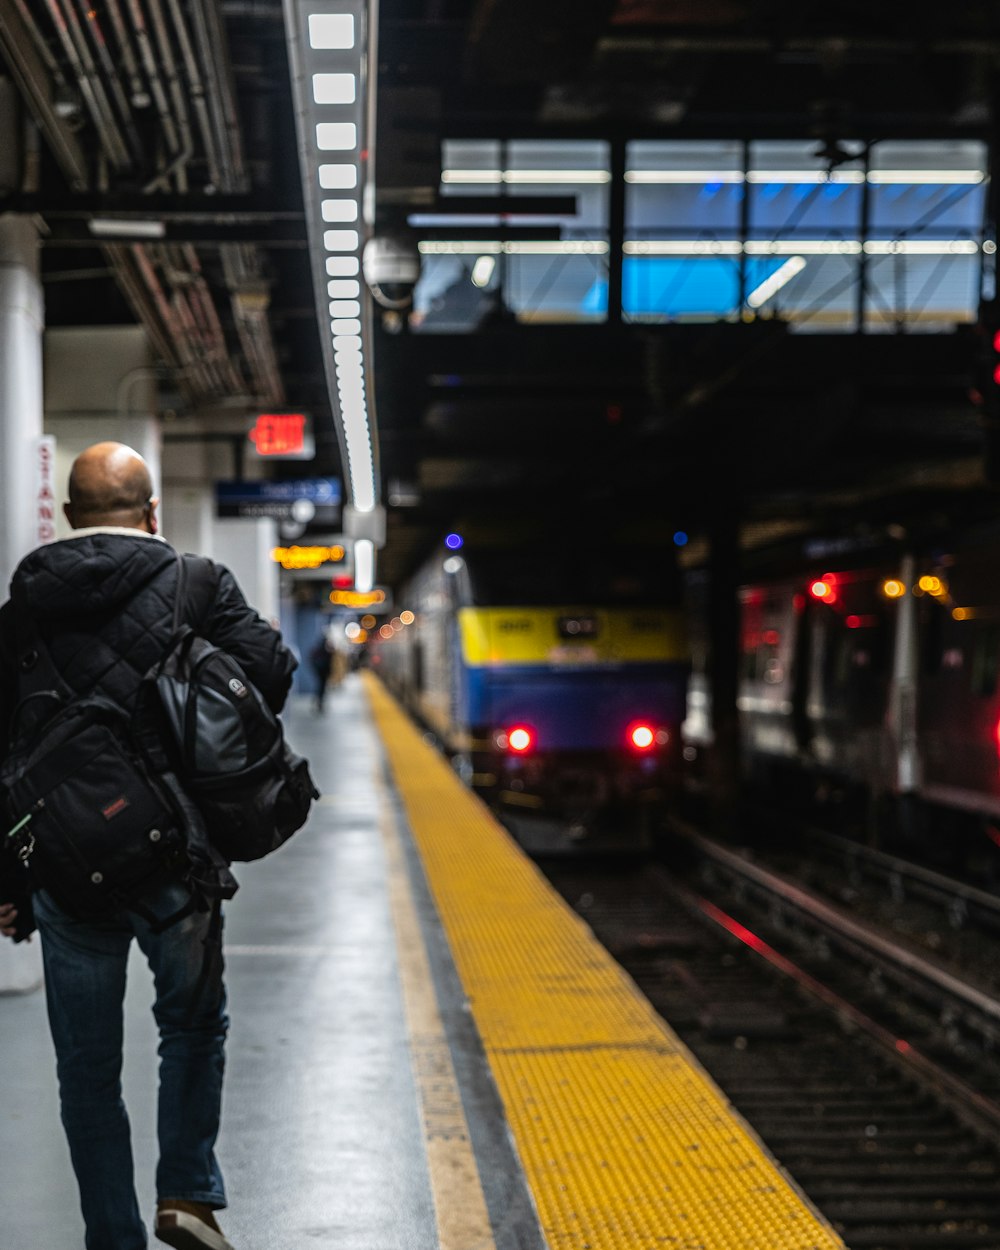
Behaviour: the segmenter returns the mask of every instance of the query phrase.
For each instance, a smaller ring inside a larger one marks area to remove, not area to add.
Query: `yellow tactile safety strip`
[[[804,1201],[676,1037],[628,978],[475,797],[468,792],[372,675],[365,676],[369,697],[451,949],[496,1081],[551,1250],[643,1250],[659,1246],[690,1250],[843,1250],[843,1242]]]

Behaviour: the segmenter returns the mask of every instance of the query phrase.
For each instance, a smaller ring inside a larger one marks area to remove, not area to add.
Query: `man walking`
[[[0,852],[0,933],[21,941],[36,924],[41,936],[49,1021],[56,1054],[62,1118],[79,1187],[88,1250],[146,1250],[147,1236],[135,1194],[129,1123],[121,1092],[123,1002],[128,951],[134,936],[153,971],[156,989],[154,1012],[160,1036],[156,1237],[181,1250],[233,1250],[212,1214],[227,1204],[214,1148],[219,1126],[227,1020],[220,927],[209,912],[197,910],[158,933],[134,912],[122,910],[100,919],[82,919],[64,910],[11,856]],[[157,504],[148,467],[139,454],[120,443],[103,442],[86,449],[72,465],[65,514],[75,533],[68,539],[35,549],[21,562],[11,582],[11,601],[0,607],[0,757],[10,750],[18,701],[17,614],[27,611],[63,682],[77,695],[98,692],[128,711],[134,707],[141,676],[164,653],[170,634],[178,581],[176,553],[158,534]],[[236,658],[274,711],[282,709],[296,662],[276,630],[249,607],[229,570],[207,561],[216,591],[209,602],[184,604],[184,621]],[[187,888],[179,882],[165,884],[142,903],[162,918],[177,912]]]

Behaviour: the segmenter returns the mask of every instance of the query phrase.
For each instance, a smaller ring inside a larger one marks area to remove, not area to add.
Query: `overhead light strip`
[[[420,254],[429,255],[485,255],[608,255],[610,245],[604,240],[506,241],[485,239],[481,240],[425,240],[418,243]]]
[[[369,369],[371,333],[370,312],[360,279],[362,252],[367,235],[366,194],[368,187],[368,66],[370,5],[363,0],[284,0],[308,234],[327,379],[345,465],[351,504],[356,514],[373,514],[378,506],[375,427]]]
[[[834,169],[828,172],[824,170],[756,169],[745,171],[734,169],[701,170],[681,169],[644,170],[632,169],[625,172],[625,182],[633,184],[713,185],[717,184],[792,185],[857,185],[866,182],[865,171],[858,169]],[[441,178],[442,184],[452,186],[586,184],[610,183],[611,171],[594,169],[536,170],[462,169],[444,169]],[[986,181],[986,172],[978,169],[871,169],[866,176],[870,185],[978,185]]]
[[[976,255],[981,248],[988,252],[993,245],[988,241],[981,245],[972,239],[935,240],[814,240],[793,238],[773,240],[748,240],[744,243],[737,239],[695,240],[629,240],[622,245],[626,256],[657,256],[702,257],[795,255],[810,256],[903,255],[917,256]],[[504,241],[484,238],[480,240],[422,240],[417,244],[422,255],[538,255],[565,256],[580,255],[603,256],[609,253],[609,243],[600,240]]]
[[[748,240],[744,243],[736,239],[698,240],[628,240],[623,245],[624,254],[631,256],[684,256],[699,257],[751,255],[831,255],[908,255],[915,256],[976,255],[982,246],[973,239],[941,240],[814,240],[794,239]],[[989,250],[985,242],[982,249]]]

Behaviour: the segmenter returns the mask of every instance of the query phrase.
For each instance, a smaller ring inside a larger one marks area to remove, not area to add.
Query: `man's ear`
[[[149,532],[154,535],[158,533],[159,525],[156,510],[160,501],[157,497],[152,497],[147,507],[147,515]]]

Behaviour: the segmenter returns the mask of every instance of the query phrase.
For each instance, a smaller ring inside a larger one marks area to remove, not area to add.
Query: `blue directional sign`
[[[217,517],[268,517],[279,520],[329,525],[339,523],[342,498],[340,479],[325,477],[293,480],[240,481],[217,482],[215,487],[216,513]]]

